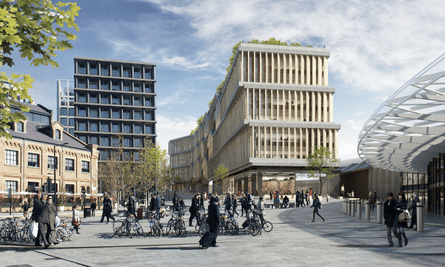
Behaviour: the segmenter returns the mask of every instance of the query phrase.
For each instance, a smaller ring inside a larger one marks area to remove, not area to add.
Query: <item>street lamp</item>
[[[56,168],[58,164],[56,156],[56,145],[54,145],[54,203],[57,208],[58,203],[57,202],[57,192],[56,175]],[[66,142],[61,145],[62,149],[62,153],[63,151],[63,146],[69,144]],[[61,155],[61,170],[62,168],[62,162],[63,152]]]

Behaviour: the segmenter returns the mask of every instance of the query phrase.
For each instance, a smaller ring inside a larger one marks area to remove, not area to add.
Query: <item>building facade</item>
[[[201,185],[212,190],[212,185],[218,185],[220,191],[247,191],[258,194],[269,190],[262,185],[267,185],[267,181],[281,179],[295,179],[296,173],[301,172],[308,166],[306,158],[315,146],[326,146],[332,153],[334,158],[338,158],[338,131],[341,125],[335,124],[333,117],[333,96],[336,90],[328,85],[328,66],[329,50],[321,48],[268,45],[242,43],[239,47],[231,69],[220,92],[215,97],[199,128],[193,135],[171,140],[169,144],[169,151],[174,172],[181,178],[182,184],[178,183],[176,189],[181,190],[187,184],[193,187]],[[214,171],[222,164],[228,168],[229,178],[222,184],[216,181]],[[318,186],[318,181],[313,182],[314,187]],[[298,178],[294,185],[298,188]]]
[[[75,125],[75,119],[74,96],[74,81],[70,80],[63,79],[59,79],[57,82],[57,120],[64,126],[64,130],[68,132],[72,135],[74,135]]]
[[[156,143],[155,96],[155,65],[150,63],[96,59],[92,58],[74,57],[74,83],[75,135],[85,143],[98,145],[100,154],[99,161],[106,160],[110,157],[109,151],[120,144],[116,136],[121,135],[124,148],[124,156],[129,156],[131,152],[137,160],[139,155],[139,151],[144,142],[146,135]]]
[[[88,145],[76,138],[68,132],[63,130],[63,126],[58,122],[51,123],[53,113],[42,105],[22,104],[29,107],[30,111],[24,113],[28,120],[12,124],[9,131],[13,139],[0,138],[0,190],[5,191],[10,189],[14,192],[35,192],[40,189],[45,191],[50,187],[54,188],[53,181],[56,176],[56,187],[58,191],[64,190],[69,193],[80,193],[83,188],[89,193],[97,193],[98,152],[96,145]],[[20,112],[17,106],[13,106],[13,110]],[[49,184],[48,178],[52,180]]]

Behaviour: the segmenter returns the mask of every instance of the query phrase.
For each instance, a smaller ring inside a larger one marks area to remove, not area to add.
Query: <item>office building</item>
[[[64,126],[64,130],[68,132],[72,135],[74,135],[75,125],[75,120],[74,97],[74,81],[70,80],[63,79],[59,79],[57,82],[57,120]]]

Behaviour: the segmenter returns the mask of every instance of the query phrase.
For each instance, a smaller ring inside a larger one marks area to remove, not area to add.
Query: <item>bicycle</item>
[[[148,215],[148,220],[150,227],[150,231],[156,238],[160,238],[162,235],[162,226],[159,220],[158,220],[153,212],[149,212]]]
[[[172,215],[172,217],[167,224],[166,230],[166,234],[169,234],[172,230],[175,232],[176,236],[185,236],[186,234],[186,228],[183,216],[184,216],[185,213],[181,211],[179,211],[177,216]]]

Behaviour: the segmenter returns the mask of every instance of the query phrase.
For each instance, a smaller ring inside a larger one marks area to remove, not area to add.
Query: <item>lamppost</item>
[[[57,192],[56,175],[56,168],[58,164],[56,156],[56,145],[54,145],[54,194],[53,199],[54,197],[54,203],[57,208],[58,203],[57,202]],[[62,162],[63,152],[63,146],[69,144],[66,142],[61,145],[62,149],[61,160],[61,168],[62,170],[62,166],[63,160]]]

